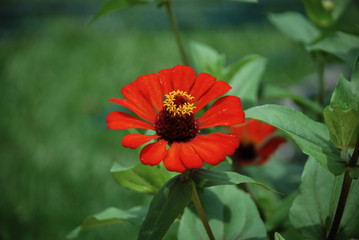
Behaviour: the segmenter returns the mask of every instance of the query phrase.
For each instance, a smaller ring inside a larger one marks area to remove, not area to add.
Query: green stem
[[[359,154],[359,138],[358,136],[354,152],[348,164],[348,169],[346,170],[338,203],[338,204],[333,222],[328,236],[327,240],[335,240],[340,224],[344,211],[347,199],[351,185],[352,181],[352,179],[349,175],[350,169],[356,166],[358,160]]]
[[[208,235],[210,240],[215,240],[214,236],[207,219],[205,215],[204,211],[199,198],[198,195],[195,184],[191,179],[192,189],[193,189],[192,200],[195,206],[197,212],[203,224]]]
[[[165,0],[164,4],[166,7],[168,15],[170,20],[171,26],[173,30],[178,48],[180,52],[182,59],[183,63],[187,66],[189,66],[189,62],[185,51],[180,37],[178,25],[171,6],[170,0],[166,1]]]
[[[324,79],[325,63],[324,61],[320,61],[319,63],[318,70],[319,87],[318,94],[318,101],[320,105],[320,106],[324,106]]]

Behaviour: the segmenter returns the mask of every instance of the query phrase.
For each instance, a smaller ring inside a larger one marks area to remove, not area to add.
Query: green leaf
[[[296,94],[284,88],[270,84],[265,84],[263,90],[263,95],[267,97],[274,98],[289,98],[293,100],[296,104],[307,109],[310,109],[313,113],[322,114],[322,108],[317,102],[313,101],[310,100],[306,98]]]
[[[331,10],[328,3],[327,5],[322,4],[323,0],[302,0],[305,6],[305,7],[307,14],[312,21],[317,24],[321,26],[326,27],[331,25],[335,22],[331,15]]]
[[[245,111],[246,118],[251,118],[262,121],[274,126],[283,132],[296,142],[303,152],[308,155],[313,157],[317,161],[324,167],[329,170],[335,175],[338,175],[342,173],[346,170],[345,164],[341,164],[340,152],[332,145],[327,127],[323,124],[312,120],[302,113],[292,109],[282,106],[269,104],[252,108]]]
[[[198,42],[194,41],[190,41],[190,52],[194,65],[196,69],[199,73],[204,72],[205,72],[217,77],[217,78],[221,78],[223,69],[225,62],[225,56],[224,54],[220,54],[213,48],[205,44]]]
[[[196,184],[197,187],[204,187],[204,188],[213,186],[222,185],[234,185],[244,183],[248,183],[255,184],[264,188],[271,191],[275,191],[268,187],[262,184],[257,182],[251,178],[240,174],[235,172],[228,172],[211,170],[211,171],[203,169],[199,169],[197,170],[193,170],[191,173],[191,177]]]
[[[258,3],[258,0],[230,0],[232,1],[243,2],[254,3]]]
[[[104,15],[114,11],[123,9],[137,5],[150,3],[155,2],[157,1],[155,0],[106,0],[106,2],[101,6],[99,10],[92,19],[90,23],[91,24],[97,20]]]
[[[182,175],[178,175],[167,182],[154,197],[151,202],[148,213],[143,223],[139,234],[138,239],[143,240],[157,240],[162,238],[178,215],[179,215],[188,204],[191,200],[192,196],[192,187],[190,181],[183,179]]]
[[[255,205],[249,195],[240,190],[235,186],[222,186],[220,187],[213,187],[209,189],[204,189],[199,195],[202,204],[206,215],[214,235],[215,239],[231,240],[234,239],[247,239],[266,240],[266,230]],[[178,240],[199,239],[208,239],[206,232],[192,204],[190,204],[190,207],[186,208],[181,219],[178,234]]]
[[[273,213],[267,217],[265,224],[267,231],[273,231],[276,229],[280,229],[288,227],[289,211],[290,208],[297,194],[298,193],[293,193],[279,202],[278,206],[272,211]]]
[[[144,218],[148,208],[143,206],[141,207],[138,206],[126,211],[117,208],[111,207],[103,211],[92,216],[86,218],[82,224],[70,232],[66,237],[70,239],[77,237],[81,232],[86,230],[90,228],[106,225],[120,223],[125,222],[129,222],[135,225],[138,225],[138,223],[142,222],[143,218]]]
[[[343,179],[343,175],[336,177],[329,173],[315,161],[311,158],[309,158],[304,169],[298,195],[294,201],[290,211],[290,220],[293,226],[305,237],[311,239],[326,239],[326,237],[335,213],[342,184]],[[344,239],[357,238],[359,237],[359,213],[359,188],[357,180],[353,180],[341,223],[341,226],[338,232],[338,240]]]
[[[257,102],[258,95],[258,91],[261,80],[266,67],[267,61],[264,57],[257,55],[249,55],[236,62],[227,69],[227,73],[223,78],[228,81],[232,88],[227,94],[233,95],[240,96],[244,104],[248,106]]]
[[[359,135],[359,113],[353,110],[342,111],[339,107],[335,106],[334,107],[328,106],[324,109],[324,115],[325,121],[330,133],[330,138],[332,142],[336,147],[347,150],[347,149],[355,147],[356,141]]]
[[[318,41],[312,44],[306,46],[307,51],[323,51],[327,53],[331,54],[346,62],[348,66],[353,67],[359,52],[359,37],[355,35],[350,34],[341,32],[335,32],[331,34]]]
[[[359,112],[359,92],[358,90],[352,83],[345,79],[345,77],[341,74],[340,74],[338,82],[335,88],[330,101],[330,105],[333,106],[338,106],[342,111],[354,109],[357,112]]]
[[[129,189],[144,193],[155,194],[171,176],[168,172],[157,167],[150,166],[139,163],[133,167],[128,167],[130,168],[123,167],[117,163],[114,163],[111,169],[112,176],[118,184]]]
[[[268,15],[268,18],[271,22],[274,25],[286,36],[294,41],[302,43],[307,44],[311,43],[320,37],[320,31],[306,18],[302,14],[295,12],[287,12],[283,13],[275,13],[277,14],[272,13]]]
[[[276,232],[274,236],[275,238],[275,240],[285,240],[285,238],[283,238],[280,234]]]
[[[343,13],[346,8],[351,1],[352,0],[303,0],[307,14],[312,21],[319,25],[323,27],[327,27],[333,25],[339,18]]]

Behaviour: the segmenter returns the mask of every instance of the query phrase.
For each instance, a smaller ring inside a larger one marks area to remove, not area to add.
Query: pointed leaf
[[[276,232],[274,236],[275,238],[275,240],[285,240],[285,238],[283,238],[280,234]]]
[[[335,175],[339,175],[346,170],[345,164],[341,163],[340,153],[330,141],[329,131],[325,125],[321,123],[312,120],[302,113],[292,109],[282,106],[269,104],[252,108],[245,111],[246,118],[251,118],[262,121],[274,126],[286,134],[295,141],[304,153],[312,157],[324,167],[329,170]]]
[[[228,81],[232,88],[227,94],[232,95],[240,96],[244,103],[243,105],[253,104],[257,102],[258,95],[258,91],[261,80],[266,67],[267,61],[264,57],[257,55],[250,55],[243,58],[232,65],[229,69],[224,79]]]
[[[343,179],[343,175],[336,177],[326,171],[324,168],[311,158],[309,158],[304,169],[298,195],[294,201],[290,211],[290,220],[293,226],[307,238],[312,239],[325,239],[330,228],[336,209]],[[357,180],[353,180],[341,223],[341,226],[338,232],[338,240],[341,240],[359,237],[359,228],[357,227],[359,223],[359,188]]]
[[[318,41],[312,44],[306,46],[306,50],[311,51],[323,51],[330,54],[334,55],[348,64],[348,66],[353,67],[359,52],[359,38],[358,36],[342,32],[335,32]]]
[[[190,41],[190,53],[196,69],[199,73],[204,72],[205,72],[217,77],[217,78],[221,78],[222,72],[224,66],[225,60],[225,55],[223,54],[218,53],[215,49],[205,44],[198,42],[194,41]]]
[[[171,176],[168,172],[159,168],[141,164],[141,163],[129,168],[123,167],[117,163],[114,163],[111,169],[112,176],[118,184],[129,189],[144,193],[155,194]]]
[[[104,3],[96,14],[91,21],[90,24],[94,22],[104,15],[114,11],[123,9],[137,5],[151,3],[151,2],[155,2],[157,0],[106,0],[106,2]]]
[[[345,77],[341,74],[338,81],[331,98],[330,103],[331,106],[337,106],[342,110],[349,110],[353,109],[357,112],[359,113],[359,92],[358,90],[352,83],[345,79]]]
[[[200,200],[203,206],[206,215],[214,235],[215,239],[229,240],[236,239],[247,239],[266,240],[266,230],[255,205],[249,195],[236,187],[237,186],[222,186],[220,187],[213,187],[209,189],[205,189],[199,193]],[[188,208],[186,208],[180,222],[178,237],[179,240],[197,239],[209,239],[192,203]]]
[[[356,141],[359,135],[359,113],[352,109],[348,111],[342,111],[339,107],[335,106],[333,107],[327,106],[324,110],[324,115],[325,121],[330,133],[330,138],[333,144],[337,147],[343,149],[355,148]]]
[[[154,197],[151,202],[148,213],[142,225],[138,238],[140,240],[157,240],[162,238],[178,215],[179,215],[188,204],[191,200],[192,196],[192,187],[190,181],[182,178],[182,175],[178,175],[167,182]]]
[[[204,187],[204,188],[213,186],[222,185],[235,185],[243,183],[248,183],[255,184],[264,188],[271,191],[275,192],[275,191],[261,183],[257,182],[251,178],[240,174],[235,172],[231,172],[219,171],[211,170],[200,169],[196,170],[191,171],[191,177],[196,184],[197,187]]]
[[[86,218],[82,224],[73,230],[68,234],[67,238],[71,239],[77,237],[81,232],[86,230],[90,228],[106,225],[120,223],[125,222],[129,222],[136,225],[142,221],[147,211],[147,206],[140,207],[138,206],[126,211],[117,208],[111,207],[99,213],[92,216]]]
[[[280,31],[289,38],[294,41],[306,44],[312,43],[315,40],[320,37],[320,32],[315,25],[311,23],[308,19],[301,14],[296,12],[286,12],[284,13],[278,13],[274,14],[274,13],[269,14],[268,18],[271,22],[271,23],[277,27],[279,31]]]

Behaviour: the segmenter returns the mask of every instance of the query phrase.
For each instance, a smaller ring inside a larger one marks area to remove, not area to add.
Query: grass
[[[20,31],[17,35],[4,35],[0,41],[0,103],[1,117],[0,126],[1,136],[0,155],[1,159],[0,176],[0,213],[0,239],[64,239],[67,233],[81,223],[86,216],[96,213],[110,206],[127,209],[133,206],[148,203],[149,197],[127,190],[116,185],[108,171],[115,160],[124,165],[133,165],[139,161],[136,151],[123,148],[120,143],[125,131],[107,130],[105,120],[107,113],[120,108],[108,102],[108,98],[121,97],[121,87],[136,79],[140,75],[158,71],[181,63],[171,31],[141,31],[134,27],[126,31],[117,32],[104,30],[100,24],[87,28],[83,21],[75,18],[56,17],[45,20],[35,32]],[[208,29],[183,32],[185,42],[191,39],[208,44],[227,55],[228,62],[232,62],[249,53],[261,54],[270,59],[265,80],[287,85],[291,84],[288,80],[298,81],[313,70],[309,58],[300,48],[291,43],[271,27],[263,25],[225,29]],[[112,239],[121,236],[131,239],[135,238],[136,228],[122,224],[93,230],[83,234],[79,239]]]

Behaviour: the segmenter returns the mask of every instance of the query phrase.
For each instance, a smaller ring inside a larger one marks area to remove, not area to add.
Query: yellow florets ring
[[[188,94],[184,91],[176,90],[176,91],[169,92],[171,93],[165,95],[166,99],[163,104],[167,112],[168,112],[174,116],[182,116],[189,115],[193,114],[193,109],[195,108],[194,103],[189,103],[190,100],[194,99],[194,97]]]

